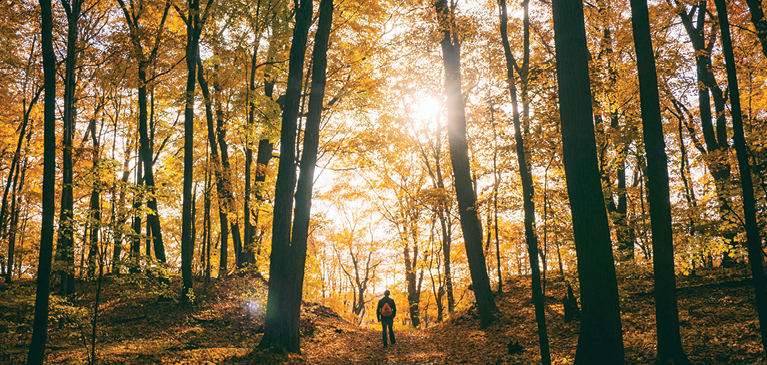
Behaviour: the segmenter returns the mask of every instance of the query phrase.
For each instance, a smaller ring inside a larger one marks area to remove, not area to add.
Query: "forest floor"
[[[509,278],[504,284],[504,293],[495,299],[501,312],[498,321],[481,331],[476,309],[472,307],[454,314],[448,320],[426,329],[417,329],[395,322],[396,344],[383,349],[380,327],[360,327],[345,320],[328,308],[307,302],[302,309],[302,355],[277,355],[255,348],[263,335],[263,280],[233,277],[211,285],[205,294],[201,289],[193,305],[170,300],[158,300],[160,295],[147,280],[126,277],[120,279],[105,277],[100,300],[96,348],[97,364],[529,364],[540,363],[540,352],[528,277]],[[745,269],[698,269],[697,275],[679,277],[678,286],[681,332],[686,352],[694,364],[764,364],[751,282]],[[52,296],[47,364],[88,364],[92,335],[92,317],[96,283],[78,284],[79,294],[68,301]],[[642,267],[619,269],[619,281],[626,364],[652,364],[655,357],[655,331],[651,273]],[[22,364],[30,337],[34,285],[31,281],[0,286],[0,364]],[[547,286],[546,316],[553,364],[572,364],[580,328],[578,321],[564,323],[561,299],[566,293],[562,279],[553,278]],[[510,355],[508,346],[516,342],[523,349]],[[177,293],[178,283],[173,283],[171,290]]]

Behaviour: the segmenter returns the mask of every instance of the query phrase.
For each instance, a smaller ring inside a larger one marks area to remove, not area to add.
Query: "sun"
[[[408,116],[415,129],[419,131],[436,131],[440,123],[443,107],[441,100],[434,96],[428,95],[419,95],[413,102],[409,110]]]

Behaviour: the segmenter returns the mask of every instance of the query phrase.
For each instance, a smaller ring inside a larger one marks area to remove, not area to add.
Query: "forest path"
[[[445,354],[440,349],[437,343],[428,332],[417,330],[398,330],[395,323],[395,334],[396,344],[383,348],[381,330],[355,327],[337,328],[328,331],[306,345],[305,354],[307,363],[338,364],[444,364]]]

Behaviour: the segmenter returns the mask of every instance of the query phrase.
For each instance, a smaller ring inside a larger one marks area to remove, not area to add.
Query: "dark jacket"
[[[385,297],[380,300],[379,300],[376,313],[377,314],[377,318],[379,321],[383,318],[388,319],[393,319],[396,315],[397,310],[395,302],[389,297]],[[384,303],[388,303],[392,310],[392,312],[391,316],[385,317],[382,316],[381,312],[384,305]]]

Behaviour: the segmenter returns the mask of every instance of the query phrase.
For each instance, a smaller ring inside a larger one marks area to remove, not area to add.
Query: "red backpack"
[[[391,316],[393,311],[388,302],[383,304],[381,311],[381,315],[384,317],[388,317]]]

